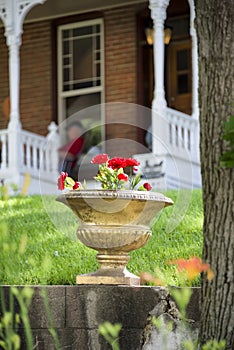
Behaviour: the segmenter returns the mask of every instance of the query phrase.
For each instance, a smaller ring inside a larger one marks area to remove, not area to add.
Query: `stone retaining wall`
[[[98,326],[105,321],[122,324],[122,328],[119,341],[121,350],[160,349],[159,345],[156,345],[159,338],[150,321],[150,314],[164,319],[169,318],[178,323],[177,317],[178,313],[174,303],[165,288],[161,287],[148,287],[144,286],[140,287],[81,285],[83,286],[45,286],[46,290],[52,318],[59,338],[61,349],[72,350],[107,350],[112,349],[98,332]],[[48,330],[48,322],[43,300],[41,296],[41,287],[33,286],[34,294],[29,314],[35,345],[34,349],[41,350],[54,350],[55,348],[52,338]],[[192,297],[188,309],[188,318],[193,320],[193,328],[197,329],[199,318],[199,289],[194,287]],[[178,349],[175,339],[177,338],[176,327],[173,327],[172,345],[168,349]],[[8,304],[9,287],[3,287],[5,295],[5,303]],[[26,349],[24,339],[21,349]],[[20,310],[15,301],[15,310]],[[21,332],[24,332],[21,325]]]

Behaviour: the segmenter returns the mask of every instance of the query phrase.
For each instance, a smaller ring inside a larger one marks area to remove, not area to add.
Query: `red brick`
[[[22,38],[22,44],[20,52],[21,66],[20,101],[20,111],[23,128],[45,135],[49,124],[54,113],[52,109],[52,63],[51,20],[46,21],[24,24],[24,32]],[[120,102],[137,103],[137,22],[136,17],[139,12],[148,6],[148,1],[142,4],[125,6],[126,7],[115,8],[103,11],[105,50],[105,102]],[[9,94],[8,71],[8,52],[5,40],[3,28],[0,28],[0,45],[1,49],[0,62],[0,106]],[[107,127],[107,137],[124,137],[137,140],[137,130],[127,124],[126,129],[113,127]],[[5,128],[7,123],[0,107],[0,128]],[[125,115],[121,115],[119,120],[135,123],[131,116]],[[106,122],[113,120],[110,110],[106,114]],[[127,154],[125,145],[120,150]]]

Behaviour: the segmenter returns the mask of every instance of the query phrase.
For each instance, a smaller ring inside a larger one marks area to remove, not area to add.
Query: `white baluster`
[[[26,152],[26,168],[30,168],[31,162],[31,153],[30,146],[30,142],[28,137],[25,138]]]
[[[175,144],[177,148],[179,145],[179,137],[178,130],[178,126],[179,125],[175,124]]]
[[[195,133],[194,129],[190,128],[190,152],[194,157],[194,150],[195,146],[194,141],[195,143],[194,134]]]
[[[172,146],[175,146],[176,144],[175,130],[175,126],[173,118],[171,119],[172,133]]]
[[[172,146],[173,142],[173,138],[172,131],[172,125],[170,121],[169,123],[169,141]]]
[[[57,175],[58,167],[58,154],[59,140],[59,136],[57,131],[58,129],[57,125],[53,122],[52,121],[48,128],[49,132],[47,136],[47,140],[48,142],[46,146],[50,149],[50,168],[49,168],[51,172],[54,177]]]
[[[46,164],[45,162],[46,166],[46,170],[45,168],[46,172],[50,172],[50,150],[48,148],[45,150],[46,160],[45,158]]]
[[[187,144],[188,146],[188,150],[191,151],[191,132],[189,128],[187,131],[188,138],[188,142]]]
[[[174,144],[174,139],[175,141],[174,134],[174,126],[173,115],[171,114],[169,108],[167,111],[167,117],[169,125],[170,141],[171,146],[175,145]]]
[[[5,169],[7,166],[7,153],[6,149],[7,139],[6,135],[2,134],[4,135],[2,135],[0,140],[2,144],[1,157],[2,158],[1,161],[1,169]]]
[[[185,129],[182,125],[181,127],[181,147],[184,148],[185,148],[184,138],[185,130]]]
[[[41,142],[38,142],[37,147],[37,169],[40,170],[41,166],[41,149],[42,145],[41,147]]]
[[[187,125],[185,125],[184,132],[184,146],[187,151],[188,149],[188,129]]]
[[[38,168],[37,153],[37,144],[36,142],[32,140],[32,158],[33,162],[32,166],[34,170],[37,170]]]
[[[43,146],[44,145],[40,144],[39,152],[40,156],[40,171],[42,174],[45,170],[45,164],[44,166],[45,158],[44,153]]]
[[[26,147],[25,142],[23,137],[21,138],[20,147],[20,151],[22,155],[22,162],[21,167],[23,167],[23,169],[26,165]]]
[[[181,124],[179,119],[178,121],[178,129],[177,127],[178,133],[178,148],[181,149],[182,147],[182,139]]]

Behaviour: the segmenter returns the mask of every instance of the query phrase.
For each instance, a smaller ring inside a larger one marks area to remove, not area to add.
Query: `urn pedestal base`
[[[140,278],[137,276],[131,273],[127,270],[126,265],[130,258],[129,254],[121,254],[115,253],[117,254],[97,254],[97,259],[99,263],[100,267],[97,271],[89,274],[81,275],[76,276],[76,284],[104,284],[117,285],[140,286]]]
[[[81,190],[79,191],[72,191],[61,195],[56,199],[71,208],[71,209],[79,219],[79,226],[77,232],[77,237],[84,245],[97,251],[97,259],[100,266],[98,270],[89,274],[76,276],[76,284],[106,284],[115,285],[140,286],[140,278],[127,270],[126,266],[129,260],[129,252],[143,247],[147,242],[151,235],[150,225],[156,214],[164,207],[173,204],[172,200],[161,194],[155,192],[127,190]]]
[[[98,270],[89,274],[76,276],[76,284],[104,284],[117,285],[140,286],[140,278],[127,270],[126,266],[130,258],[129,252],[142,246],[147,242],[151,235],[151,231],[147,226],[139,225],[125,225],[121,226],[113,225],[84,225],[86,224],[80,226],[77,231],[77,235],[80,241],[87,246],[98,251],[96,258],[100,266]]]
[[[76,277],[76,284],[79,285],[89,284],[94,285],[117,285],[136,286],[140,286],[140,279],[139,277],[129,273],[129,274],[133,276],[134,277],[126,277],[128,276],[123,277],[103,276],[102,276],[80,275]]]

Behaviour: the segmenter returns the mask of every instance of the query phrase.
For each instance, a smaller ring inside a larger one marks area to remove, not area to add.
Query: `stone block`
[[[144,328],[145,323],[149,313],[162,298],[166,298],[167,292],[162,288],[140,287],[91,285],[87,286],[75,286],[67,287],[66,294],[66,321],[67,327],[76,328],[86,328],[90,329],[99,327],[97,326],[105,321],[113,323],[121,323],[124,328]]]
[[[59,349],[64,350],[83,350],[88,349],[87,345],[89,341],[88,337],[89,335],[87,331],[83,329],[56,329],[57,334],[59,343]],[[55,342],[48,329],[32,329],[33,341],[33,349],[38,350],[56,350]],[[21,349],[27,349],[26,339],[22,329],[21,332]]]
[[[158,344],[163,338],[152,325],[149,316],[153,316],[157,318],[161,318],[166,322],[166,317],[172,318],[175,326],[169,337],[171,344],[170,350],[178,350],[178,340],[181,336],[181,331],[177,308],[174,302],[165,288],[161,287],[149,287],[145,286],[137,287],[102,285],[82,285],[78,286],[45,286],[50,310],[50,315],[52,319],[56,330],[58,334],[61,350],[111,350],[112,348],[98,332],[98,326],[106,321],[113,323],[121,323],[122,327],[119,338],[120,350],[149,350],[159,349]],[[34,349],[39,350],[55,350],[54,341],[48,329],[48,320],[41,294],[42,287],[34,287],[34,294],[29,312],[30,320],[34,342]],[[200,288],[193,288],[193,293],[187,311],[188,318],[196,321],[188,324],[192,327],[193,334],[197,334],[199,317],[199,300]],[[8,311],[9,303],[10,286],[4,286],[0,295],[5,301],[6,308]],[[27,348],[26,346],[23,325],[20,325],[20,332],[22,335],[22,350]],[[16,300],[14,301],[15,312],[19,312],[19,306]]]
[[[66,314],[65,305],[65,293],[66,287],[60,286],[46,286],[46,296],[48,303],[50,316],[53,321],[54,328],[65,328],[65,312]],[[46,312],[44,301],[41,295],[42,289],[44,287],[36,287],[32,289],[34,289],[34,293],[29,313],[30,323],[32,329],[36,328],[48,328],[48,316]]]
[[[51,319],[53,320],[54,327],[59,328],[65,328],[65,294],[66,286],[46,286],[45,289],[47,297]],[[38,286],[30,286],[34,292],[29,310],[29,314],[30,324],[32,329],[48,328],[48,316],[45,309],[44,301],[41,295],[42,287]],[[9,310],[10,286],[4,286],[2,292],[2,298],[4,298],[3,302],[7,310]],[[20,307],[16,298],[14,298],[14,312],[20,314]],[[20,290],[24,287],[23,286],[16,287]],[[19,326],[19,328],[23,328],[22,322]],[[0,307],[0,315],[3,313]]]
[[[60,349],[63,350],[112,350],[111,345],[99,334],[98,329],[56,329],[59,341]],[[121,329],[119,340],[120,350],[138,350],[139,348],[141,334],[142,330],[138,329]],[[54,341],[51,335],[47,329],[32,329],[34,350],[55,350],[55,346]],[[22,329],[21,331],[21,349],[25,349],[27,348],[25,336]]]
[[[199,322],[200,320],[200,297],[201,289],[198,287],[193,287],[192,289],[192,293],[191,298],[186,310],[187,316],[190,319],[194,320],[195,322]]]

